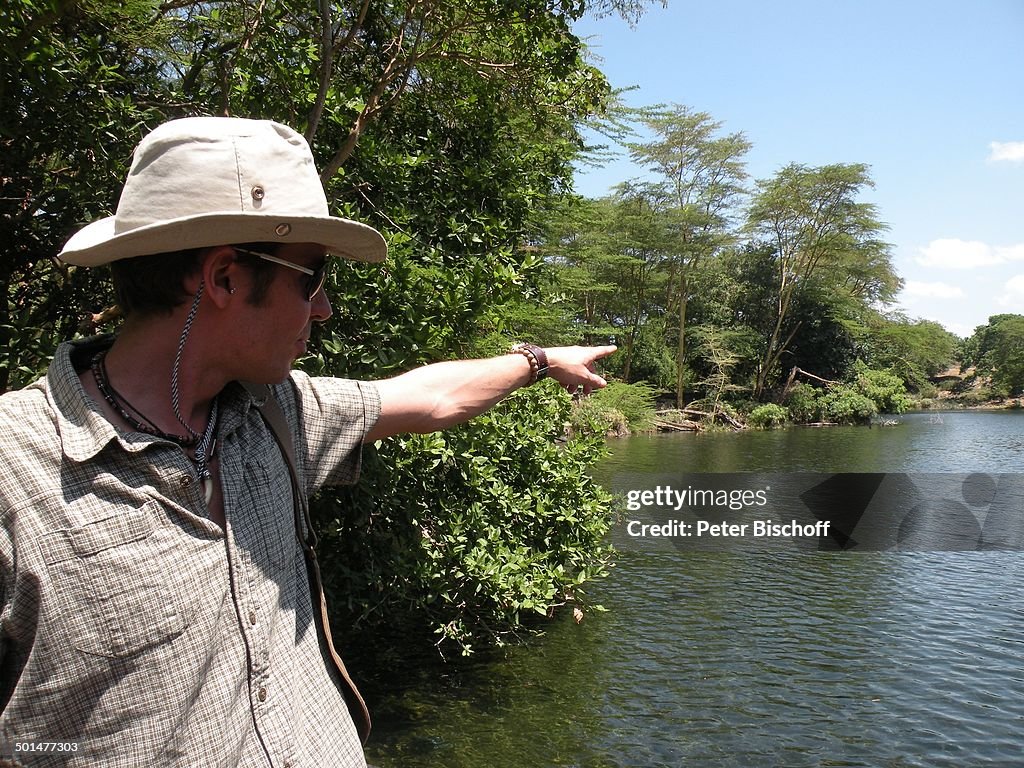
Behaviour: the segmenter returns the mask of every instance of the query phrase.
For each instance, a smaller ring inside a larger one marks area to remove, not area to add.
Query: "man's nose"
[[[321,288],[314,296],[311,302],[311,319],[316,322],[324,322],[329,319],[333,312],[332,308],[325,289]]]

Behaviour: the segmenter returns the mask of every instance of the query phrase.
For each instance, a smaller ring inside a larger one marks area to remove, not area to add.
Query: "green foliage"
[[[532,616],[545,616],[561,606],[586,604],[585,583],[603,574],[611,553],[605,538],[611,524],[609,497],[587,476],[587,469],[602,450],[603,440],[581,435],[560,443],[571,409],[571,398],[553,382],[520,391],[469,424],[445,432],[391,439],[368,453],[359,486],[323,494],[316,505],[316,514],[324,539],[332,605],[354,632],[372,631],[373,626],[403,621],[410,627],[429,627],[438,637],[439,647],[453,646],[468,654],[477,641],[504,641]]]
[[[976,329],[972,337],[964,344],[966,363],[975,365],[980,373],[987,374],[996,393],[1001,396],[1016,396],[1024,392],[1024,316],[1015,314],[1001,314],[990,317],[987,324]]]
[[[968,389],[958,395],[957,402],[968,407],[984,405],[1005,396],[1004,394],[989,387],[981,387]]]
[[[796,382],[790,389],[785,403],[792,420],[798,423],[811,423],[821,419],[820,391],[811,385],[801,382]]]
[[[879,413],[902,413],[912,405],[901,378],[890,371],[870,369],[861,361],[856,361],[849,382],[841,384],[832,384],[822,391],[806,383],[798,382],[791,387],[787,396],[786,403],[791,418],[798,423],[808,423],[821,420],[844,424],[863,424]]]
[[[756,341],[749,328],[741,326],[737,328],[722,328],[709,325],[693,325],[689,331],[692,340],[690,358],[695,374],[694,388],[702,395],[699,399],[713,412],[723,399],[750,390],[735,372],[753,359]]]
[[[772,243],[778,287],[773,319],[758,372],[755,395],[761,397],[779,371],[782,358],[789,348],[786,326],[795,307],[794,298],[808,288],[826,285],[833,294],[845,294],[863,304],[891,301],[901,284],[892,267],[889,245],[879,239],[886,227],[878,218],[874,206],[857,200],[864,188],[873,186],[866,165],[860,164],[835,164],[812,168],[792,162],[767,180],[760,180],[748,213],[747,231]]]
[[[871,324],[868,361],[873,367],[889,369],[898,374],[907,386],[918,391],[926,387],[928,378],[937,375],[951,364],[957,355],[958,338],[934,322],[922,320],[911,322],[901,317],[889,320],[880,316]]]
[[[650,429],[654,418],[657,389],[646,382],[625,383],[612,381],[603,389],[597,390],[580,402],[573,412],[573,422],[574,428],[601,434],[611,431],[619,432],[623,431],[638,432]]]
[[[789,412],[785,407],[775,404],[763,404],[754,408],[750,413],[748,417],[748,423],[755,428],[764,429],[769,429],[781,426],[788,420]]]
[[[785,367],[796,366],[822,378],[832,380],[847,378],[860,350],[864,329],[860,321],[864,306],[843,292],[838,292],[816,278],[808,281],[800,290],[794,291],[789,317],[783,327],[790,340],[785,357]]]
[[[108,305],[109,295],[97,270],[79,270],[55,263],[52,258],[80,222],[105,214],[117,200],[117,190],[143,123],[155,119],[162,90],[155,61],[140,55],[140,45],[155,51],[163,45],[164,27],[153,22],[154,3],[145,2],[111,3],[13,0],[0,5],[0,179],[0,239],[5,244],[0,276],[5,299],[0,305],[0,345],[5,351],[0,371],[0,392],[22,386],[42,372],[57,342],[89,326],[89,316]]]
[[[676,361],[665,342],[664,323],[660,318],[654,318],[641,326],[634,337],[629,362],[631,380],[638,383],[647,382],[661,390],[672,390],[676,383]],[[609,371],[621,376],[625,373],[625,362],[620,365],[616,355],[608,361],[606,366]]]
[[[869,422],[872,417],[878,413],[878,408],[872,400],[852,386],[836,385],[829,388],[820,399],[820,405],[822,413],[824,419],[840,424],[864,424]]]
[[[854,374],[854,382],[857,390],[866,397],[873,402],[879,412],[897,414],[905,411],[910,407],[911,402],[902,379],[898,376],[889,371],[876,370],[868,369],[866,365],[858,360]]]

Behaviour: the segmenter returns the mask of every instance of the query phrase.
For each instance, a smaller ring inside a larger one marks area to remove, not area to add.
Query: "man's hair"
[[[190,298],[184,287],[185,279],[199,270],[201,254],[205,247],[171,252],[147,255],[114,261],[110,265],[112,279],[117,302],[125,316],[150,316],[170,313]],[[262,305],[272,279],[274,264],[239,252],[239,259],[252,269],[254,274],[253,288],[246,300],[253,306]],[[276,252],[277,243],[246,243],[237,246],[272,255]]]

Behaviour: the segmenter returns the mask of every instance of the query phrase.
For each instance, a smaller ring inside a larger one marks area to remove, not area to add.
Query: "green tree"
[[[0,365],[0,392],[22,386],[42,372],[57,340],[91,327],[91,317],[110,302],[100,272],[70,268],[55,261],[53,256],[79,223],[103,215],[125,170],[141,124],[157,114],[156,105],[166,98],[157,60],[139,55],[140,47],[158,52],[164,43],[166,28],[152,24],[153,3],[138,1],[120,3],[13,0],[0,6],[0,231],[5,250],[0,276],[5,299],[0,306],[0,345],[5,351]]]
[[[702,387],[705,393],[703,400],[708,410],[713,414],[717,412],[727,395],[743,391],[745,387],[736,383],[733,372],[742,360],[741,350],[747,338],[742,329],[725,329],[712,326],[695,326],[693,331],[703,358],[707,361],[706,365],[708,372],[697,384]]]
[[[770,179],[757,181],[757,190],[748,213],[747,230],[773,244],[777,292],[772,303],[773,319],[757,374],[755,397],[763,396],[773,376],[777,375],[781,359],[799,328],[798,324],[786,329],[793,307],[794,298],[809,281],[823,275],[831,286],[864,301],[886,302],[892,299],[901,284],[892,269],[888,245],[879,239],[886,226],[878,219],[874,205],[856,201],[863,188],[873,186],[864,164],[836,164],[813,168],[791,163]]]
[[[987,324],[976,329],[966,346],[967,352],[966,364],[976,366],[979,373],[990,376],[994,388],[1002,395],[1016,396],[1024,392],[1024,316],[1016,314],[1001,314],[990,317]]]
[[[672,225],[676,241],[667,262],[667,311],[676,315],[678,324],[676,400],[678,409],[684,406],[685,390],[687,306],[691,295],[692,278],[703,262],[715,255],[732,240],[731,218],[738,200],[745,191],[743,185],[746,175],[743,159],[751,145],[741,133],[720,135],[722,123],[714,121],[707,112],[695,112],[682,104],[653,111],[642,119],[643,126],[656,137],[651,142],[630,144],[633,161],[655,170],[671,203]]]
[[[605,321],[602,308],[618,287],[613,280],[614,271],[607,262],[613,257],[609,252],[607,222],[612,217],[613,205],[610,199],[595,200],[573,196],[557,202],[537,217],[531,244],[550,268],[551,279],[544,304],[565,299],[571,308],[571,321],[587,341],[604,341],[616,333],[615,327]]]
[[[603,326],[612,330],[621,350],[616,359],[609,361],[610,368],[628,382],[634,380],[633,367],[643,330],[650,321],[663,315],[663,267],[669,245],[665,201],[658,186],[624,184],[618,187],[614,195],[598,204],[596,209],[602,213],[597,237],[584,253],[583,268],[592,275],[591,285],[603,286],[595,305],[596,314]]]
[[[930,377],[934,377],[954,362],[958,353],[959,338],[934,321],[921,320],[913,321],[901,316],[889,317],[878,315],[870,325],[870,362],[874,367],[890,369],[898,373],[906,384],[915,389],[921,388]]]
[[[880,412],[897,414],[906,411],[911,404],[906,392],[905,384],[899,376],[890,371],[869,368],[864,362],[858,361],[854,368],[852,376],[853,385],[862,394],[874,402]]]

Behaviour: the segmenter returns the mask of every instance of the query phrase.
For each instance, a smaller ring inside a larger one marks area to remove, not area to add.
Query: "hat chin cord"
[[[180,394],[179,381],[180,367],[184,349],[197,313],[204,290],[205,282],[201,280],[185,322],[179,341],[171,376],[171,402],[174,414],[178,421],[185,429],[190,437],[196,441],[193,458],[199,478],[203,482],[205,499],[208,505],[212,497],[213,485],[209,464],[214,453],[216,444],[214,437],[219,409],[218,397],[213,399],[206,427],[202,435],[196,432],[183,417],[180,410]]]

